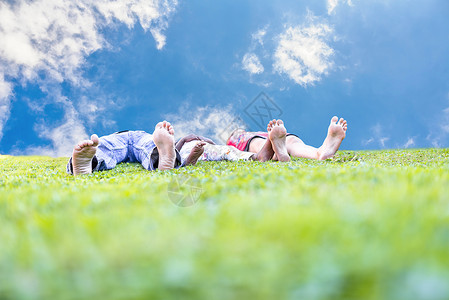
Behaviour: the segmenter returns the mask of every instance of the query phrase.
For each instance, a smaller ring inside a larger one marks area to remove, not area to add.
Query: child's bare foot
[[[190,165],[195,165],[197,162],[199,158],[203,153],[204,151],[204,147],[206,144],[206,142],[200,141],[193,147],[188,157],[187,157],[185,165],[187,166]]]
[[[342,142],[345,137],[347,129],[347,121],[342,118],[341,117],[339,121],[337,116],[335,116],[331,119],[331,123],[328,129],[328,134],[322,146],[318,150],[318,160],[324,160],[332,157],[337,151]]]
[[[159,158],[158,169],[163,170],[169,170],[174,168],[175,161],[176,157],[174,142],[174,130],[170,123],[166,121],[158,123],[155,127],[153,134],[153,140],[158,150],[159,154]]]
[[[92,172],[92,160],[96,152],[99,141],[97,134],[93,134],[90,140],[84,140],[79,142],[74,148],[72,155],[73,175],[89,174],[93,173]]]
[[[286,136],[287,132],[282,120],[271,120],[267,126],[267,130],[269,134],[269,140],[271,141],[273,149],[275,153],[278,160],[284,162],[290,161],[290,157],[288,154],[286,144]]]
[[[271,141],[268,139],[267,139],[261,150],[257,153],[252,156],[251,159],[254,160],[262,162],[270,161],[268,160],[272,159],[275,153],[273,149]]]

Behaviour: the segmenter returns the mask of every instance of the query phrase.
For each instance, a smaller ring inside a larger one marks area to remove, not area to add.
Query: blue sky
[[[258,117],[253,113],[256,106],[263,114],[263,101],[273,109],[271,116],[283,118],[289,131],[297,134],[308,144],[319,146],[324,139],[330,118],[334,115],[348,119],[349,129],[341,149],[361,149],[449,147],[449,2],[444,0],[414,1],[375,1],[347,0],[297,1],[194,1],[170,0],[98,1],[38,0],[33,2],[17,1],[0,1],[0,154],[42,154],[54,156],[68,156],[74,143],[92,133],[102,135],[125,129],[141,129],[151,132],[157,120],[166,119],[174,123],[177,137],[192,132],[206,135],[220,141],[235,127],[244,126],[252,130],[265,129],[258,123],[268,121],[269,115]]]

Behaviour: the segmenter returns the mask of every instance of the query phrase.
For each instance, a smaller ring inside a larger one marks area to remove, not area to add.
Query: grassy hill
[[[239,299],[449,299],[449,149],[427,149],[361,152],[340,152],[335,159],[322,162],[300,159],[288,163],[228,162],[208,162],[177,170],[148,172],[136,164],[123,164],[113,170],[79,177],[68,176],[65,171],[66,158],[28,157],[0,157],[0,299]]]

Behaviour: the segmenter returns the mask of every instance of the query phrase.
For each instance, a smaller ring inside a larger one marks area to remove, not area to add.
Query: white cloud
[[[264,43],[264,41],[263,40],[267,32],[268,25],[263,28],[264,29],[259,29],[259,30],[252,34],[252,37],[253,41],[257,41],[262,47]]]
[[[431,142],[432,146],[437,148],[442,147],[448,147],[449,123],[449,107],[442,110],[438,115],[434,117],[436,119],[432,123],[429,133],[426,139]]]
[[[274,54],[274,68],[278,73],[287,75],[298,84],[305,87],[321,80],[321,75],[327,75],[333,64],[332,58],[334,51],[327,43],[333,33],[333,29],[328,24],[316,22],[316,17],[309,15],[307,18],[307,24],[300,26],[288,26],[284,32],[279,36],[279,40],[277,48]]]
[[[9,98],[12,92],[11,84],[5,81],[4,80],[2,74],[0,74],[0,140],[1,140],[3,133],[3,127],[9,117],[10,113],[10,107],[11,103]]]
[[[330,15],[330,14],[334,13],[334,11],[338,4],[338,0],[328,0],[327,3],[328,14]]]
[[[164,32],[168,25],[168,19],[177,6],[177,0],[135,0],[131,1],[123,0],[112,1],[106,0],[36,0],[34,1],[18,1],[14,3],[0,2],[0,138],[3,131],[4,124],[8,120],[11,107],[9,97],[11,93],[12,85],[4,80],[5,76],[16,79],[23,84],[29,82],[38,83],[43,91],[52,94],[51,89],[47,87],[65,81],[75,86],[86,90],[91,84],[82,77],[82,70],[87,56],[98,50],[111,47],[104,38],[102,32],[106,27],[121,23],[131,28],[139,23],[145,31],[149,31],[154,37],[157,49],[162,49],[167,41]],[[83,116],[78,117],[83,120]]]
[[[243,69],[247,71],[252,74],[258,74],[264,72],[264,68],[259,59],[254,53],[246,53],[242,59],[242,63]]]
[[[415,141],[413,137],[409,138],[408,138],[407,142],[403,145],[403,148],[407,148],[411,147],[415,145]]]
[[[378,124],[374,125],[370,129],[372,136],[365,140],[362,140],[362,145],[365,146],[372,144],[378,144],[381,148],[385,148],[387,146],[387,142],[391,139],[389,138],[391,137],[385,136],[385,130],[382,125]]]
[[[40,124],[35,127],[39,134],[40,137],[51,141],[51,145],[43,147],[31,147],[25,150],[25,153],[29,155],[44,155],[56,157],[66,156],[70,156],[75,144],[81,140],[89,138],[78,113],[72,106],[65,109],[65,115],[62,124],[54,128],[49,128],[44,124]]]
[[[165,115],[164,117],[167,121],[171,122],[175,130],[175,136],[179,138],[192,133],[213,139],[217,143],[224,143],[235,128],[246,128],[246,124],[234,113],[231,106],[223,107],[208,107],[208,106],[193,108],[186,104],[180,108],[178,113]]]
[[[344,1],[336,0],[327,0],[327,7],[328,13],[329,15],[334,14],[335,14],[335,10],[339,3],[343,2],[347,4],[349,6],[353,6],[352,0],[342,0]]]

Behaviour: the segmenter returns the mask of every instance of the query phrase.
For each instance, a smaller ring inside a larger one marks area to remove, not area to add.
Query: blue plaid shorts
[[[133,162],[139,162],[146,170],[155,170],[158,166],[159,156],[157,147],[154,143],[152,134],[147,133],[143,131],[123,131],[98,138],[100,142],[97,148],[96,154],[92,160],[92,172],[113,169],[118,163]],[[176,159],[174,168],[178,168],[182,166],[181,157],[176,148]],[[73,174],[72,158],[71,157],[67,165],[67,171],[69,174]]]

